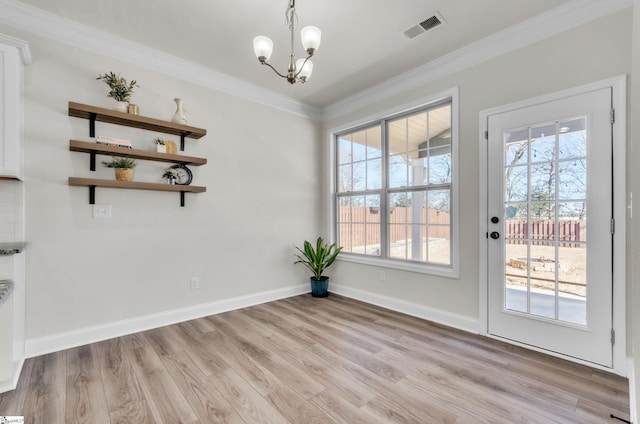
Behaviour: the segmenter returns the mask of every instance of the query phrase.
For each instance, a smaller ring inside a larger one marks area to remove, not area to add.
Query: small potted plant
[[[111,72],[98,76],[96,79],[104,81],[109,87],[110,89],[108,96],[114,99],[116,102],[113,109],[126,113],[128,112],[128,106],[130,98],[133,93],[133,87],[138,87],[136,79],[129,82],[118,74]]]
[[[329,277],[322,275],[325,269],[332,265],[341,251],[342,247],[337,248],[335,243],[329,245],[325,243],[322,237],[318,237],[315,247],[308,241],[304,241],[303,250],[296,246],[296,249],[300,252],[294,255],[299,259],[293,264],[301,263],[309,269],[314,274],[310,279],[312,297],[328,297],[328,291]]]
[[[170,140],[160,139],[162,138],[158,137],[153,140],[156,144],[157,153],[158,152],[170,154],[177,154],[177,144],[174,142]]]
[[[175,185],[178,178],[178,175],[176,169],[172,168],[167,168],[164,173],[162,177],[167,179],[167,183],[171,185]]]
[[[131,181],[133,178],[134,172],[133,168],[137,165],[135,159],[128,158],[124,157],[114,157],[110,162],[102,161],[103,165],[109,168],[114,168],[115,174],[115,179],[118,181]]]
[[[154,143],[156,144],[156,151],[160,153],[165,153],[167,152],[165,142],[165,140],[164,140],[159,137],[158,137],[154,139]]]

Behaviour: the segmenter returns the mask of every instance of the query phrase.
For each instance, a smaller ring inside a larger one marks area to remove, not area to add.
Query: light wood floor
[[[85,423],[180,423],[289,424],[328,423],[371,424],[402,423],[619,423],[610,414],[629,420],[627,379],[488,339],[444,327],[339,296],[318,300],[305,295],[127,336],[27,360],[17,390],[0,395],[0,415],[24,415],[26,424]]]

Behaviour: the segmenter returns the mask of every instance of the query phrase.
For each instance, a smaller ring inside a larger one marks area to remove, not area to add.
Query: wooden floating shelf
[[[137,149],[132,149],[75,140],[70,140],[69,150],[71,151],[95,154],[99,154],[153,161],[161,162],[176,163],[187,165],[198,166],[207,164],[207,159],[203,158],[180,155],[162,153]]]
[[[69,102],[68,107],[68,112],[69,116],[81,118],[90,120],[90,137],[95,137],[95,121],[96,121],[153,131],[180,136],[182,146],[184,143],[184,138],[199,139],[206,135],[207,131],[204,129],[157,119],[141,116],[74,102]]]
[[[181,206],[184,206],[184,193],[199,193],[206,192],[206,187],[202,186],[182,185],[175,185],[155,183],[128,181],[124,181],[110,180],[87,178],[69,177],[68,182],[69,186],[81,186],[90,188],[89,201],[90,204],[95,204],[95,187],[109,188],[143,190],[172,192],[181,193]]]
[[[181,192],[188,192],[197,193],[206,192],[206,187],[202,186],[182,185],[175,185],[156,183],[129,181],[124,181],[97,179],[89,178],[69,177],[69,186],[91,186],[107,188],[133,189],[158,191]]]

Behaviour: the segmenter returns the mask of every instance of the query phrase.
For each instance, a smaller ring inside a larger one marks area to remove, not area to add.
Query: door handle
[[[491,218],[491,222],[494,224],[500,223],[498,222],[500,221],[499,218],[497,216],[495,216]]]
[[[490,237],[495,240],[499,238],[500,236],[500,234],[496,231],[494,231],[490,233]]]

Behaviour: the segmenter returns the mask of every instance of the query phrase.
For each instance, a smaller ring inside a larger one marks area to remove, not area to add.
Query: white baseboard
[[[198,305],[134,318],[80,329],[26,340],[25,356],[29,358],[118,337],[207,316],[294,296],[310,292],[309,284],[294,286]]]
[[[348,297],[385,308],[430,321],[458,329],[476,334],[479,334],[479,320],[474,318],[457,314],[402,300],[334,283],[332,282],[330,286],[330,291],[343,296]]]
[[[18,381],[24,364],[24,359],[18,361],[14,361],[14,366],[12,378],[0,382],[0,394],[3,393],[14,390],[17,386]]]

